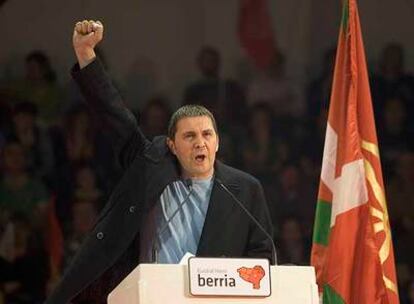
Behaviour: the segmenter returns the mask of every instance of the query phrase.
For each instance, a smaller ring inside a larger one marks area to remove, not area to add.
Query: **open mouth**
[[[196,155],[195,159],[197,163],[201,163],[206,159],[206,155],[202,154],[198,154],[200,155]]]

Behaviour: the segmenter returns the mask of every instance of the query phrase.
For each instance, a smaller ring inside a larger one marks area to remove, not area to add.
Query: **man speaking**
[[[124,173],[105,206],[92,232],[83,245],[46,303],[60,304],[65,303],[106,303],[107,296],[120,281],[140,263],[177,263],[188,252],[199,256],[222,257],[263,257],[272,259],[272,245],[269,237],[272,233],[272,226],[261,185],[256,179],[247,174],[223,164],[215,159],[219,146],[219,138],[214,117],[206,108],[195,105],[183,106],[171,116],[167,136],[159,136],[150,141],[145,137],[132,114],[124,105],[122,98],[113,84],[94,51],[95,46],[102,40],[104,28],[99,21],[83,21],[76,24],[73,35],[73,46],[79,63],[72,69],[72,76],[78,84],[90,108],[111,130],[109,136]],[[265,228],[263,232],[253,217]]]

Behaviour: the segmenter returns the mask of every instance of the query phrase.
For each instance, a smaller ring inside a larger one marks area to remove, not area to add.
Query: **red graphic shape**
[[[239,268],[237,271],[239,275],[243,280],[253,284],[253,289],[260,289],[260,282],[265,275],[265,271],[264,270],[261,266],[257,265],[252,268],[244,267]]]

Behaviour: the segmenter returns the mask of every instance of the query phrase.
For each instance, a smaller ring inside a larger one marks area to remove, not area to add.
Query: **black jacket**
[[[73,68],[72,74],[93,111],[110,126],[112,143],[121,164],[125,172],[101,213],[95,227],[66,271],[61,281],[46,303],[61,304],[71,301],[75,303],[106,303],[106,297],[119,282],[138,265],[140,228],[142,220],[155,203],[166,186],[180,177],[180,169],[177,159],[168,149],[165,136],[156,137],[152,142],[146,139],[132,114],[124,105],[121,97],[98,59],[79,71],[78,65]],[[226,192],[216,182],[213,186],[208,209],[196,256],[218,256],[237,257],[246,256],[271,258],[271,245],[264,235]],[[225,184],[271,234],[272,227],[262,187],[257,179],[245,173],[216,161],[215,166],[215,177]]]

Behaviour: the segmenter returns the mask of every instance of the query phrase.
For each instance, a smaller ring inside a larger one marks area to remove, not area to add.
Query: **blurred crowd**
[[[105,127],[82,102],[82,98],[73,83],[61,84],[46,53],[34,50],[25,59],[25,74],[15,79],[4,79],[0,85],[0,302],[13,304],[40,303],[54,285],[92,227],[112,188],[122,174],[105,135]],[[335,55],[335,49],[323,53],[320,76],[310,80],[306,90],[298,91],[295,83],[287,77],[284,54],[277,52],[271,65],[265,70],[255,71],[248,81],[243,82],[221,77],[221,55],[215,48],[206,45],[195,57],[200,77],[187,84],[179,104],[200,103],[211,110],[217,118],[220,131],[219,160],[255,175],[264,186],[274,226],[275,238],[280,264],[309,265],[312,233]],[[382,51],[378,64],[370,72],[370,81],[395,252],[401,303],[414,303],[414,137],[414,76],[404,69],[404,50],[399,44],[389,44]],[[169,97],[157,95],[146,101],[142,108],[131,108],[148,138],[166,133],[169,116],[175,109]],[[59,230],[63,236],[63,251],[59,251]],[[132,100],[128,104],[138,104]]]

